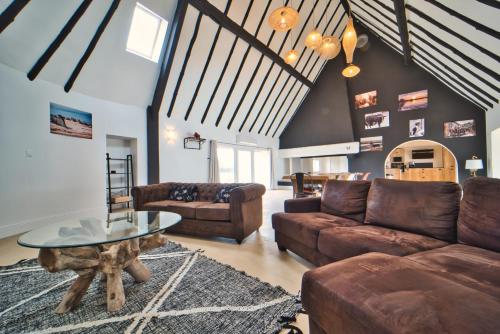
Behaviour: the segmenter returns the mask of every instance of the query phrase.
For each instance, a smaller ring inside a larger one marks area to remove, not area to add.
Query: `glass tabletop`
[[[169,212],[150,212],[144,211],[132,212],[127,212],[103,214],[101,217],[90,217],[59,222],[52,223],[49,225],[35,229],[20,236],[17,243],[22,246],[34,248],[62,248],[79,247],[103,244],[108,243],[131,239],[160,232],[180,222],[181,216],[177,214]]]

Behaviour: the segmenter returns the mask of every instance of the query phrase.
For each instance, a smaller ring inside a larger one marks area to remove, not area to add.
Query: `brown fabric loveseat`
[[[221,237],[234,238],[239,243],[262,225],[262,197],[265,192],[265,186],[258,184],[232,184],[210,183],[179,183],[170,182],[137,187],[132,189],[135,211],[168,211],[177,213],[182,216],[183,220],[166,231],[170,232],[209,237]],[[177,185],[197,185],[199,197],[197,201],[187,202],[168,200],[170,190]],[[215,196],[221,187],[234,186],[230,193],[230,203],[214,203]]]
[[[442,247],[414,252],[403,257],[387,252],[377,252],[357,256],[309,271],[304,275],[302,285],[302,302],[309,315],[311,334],[338,333],[500,333],[500,211],[498,206],[500,195],[500,180],[478,177],[466,181],[458,215],[455,223],[457,239],[445,223],[456,215],[449,196],[449,207],[445,210],[442,199],[451,193],[451,189],[439,186],[436,193],[426,202],[418,204],[418,198],[397,210],[401,222],[410,221],[403,226],[410,233],[424,233],[449,244]],[[380,181],[376,181],[368,197],[367,223],[378,222],[381,218],[386,226],[401,228],[390,208],[399,202],[379,189]],[[416,226],[415,215],[423,219],[427,217],[434,222],[441,221],[438,225],[429,226],[422,220]],[[377,195],[376,203],[370,203],[372,195]],[[417,210],[418,205],[424,205],[423,210]],[[389,183],[389,188],[394,190],[393,185]],[[381,210],[385,204],[387,210]]]

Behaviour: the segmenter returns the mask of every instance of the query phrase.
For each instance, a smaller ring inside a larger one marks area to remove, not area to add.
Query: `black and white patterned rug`
[[[95,279],[77,309],[64,315],[56,315],[54,310],[76,276],[74,272],[48,273],[34,260],[27,260],[9,267],[0,267],[0,333],[208,333],[274,333],[279,331],[284,321],[293,317],[301,307],[295,297],[279,287],[272,286],[194,251],[190,251],[170,241],[166,246],[141,254],[141,259],[154,273],[148,282],[137,284],[127,273],[123,274],[126,302],[122,310],[114,313],[107,313],[105,288],[99,279]]]

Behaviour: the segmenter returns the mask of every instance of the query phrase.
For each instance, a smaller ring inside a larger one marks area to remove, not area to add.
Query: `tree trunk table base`
[[[125,302],[125,297],[122,280],[122,271],[126,272],[133,277],[136,282],[145,282],[150,278],[151,273],[138,257],[140,252],[163,246],[167,241],[166,235],[157,233],[146,237],[131,239],[115,243],[92,246],[69,248],[43,248],[39,250],[38,262],[49,272],[57,272],[69,269],[75,271],[78,276],[69,289],[56,309],[56,313],[61,314],[65,313],[76,308],[99,271],[102,280],[106,284],[107,302],[107,311],[112,312],[120,310]]]

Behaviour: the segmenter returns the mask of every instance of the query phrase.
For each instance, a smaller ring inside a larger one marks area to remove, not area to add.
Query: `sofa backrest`
[[[433,182],[403,181],[384,179],[375,179],[372,183],[368,197],[365,223],[387,227],[428,236],[450,242],[456,242],[456,227],[459,211],[461,192],[460,185],[450,182]]]
[[[458,222],[458,239],[460,243],[500,252],[500,179],[481,177],[467,179],[464,183],[464,195],[461,202],[460,211]]]
[[[217,191],[221,188],[225,186],[235,186],[233,187],[245,185],[247,183],[187,183],[171,182],[171,187],[179,185],[195,185],[198,187],[198,191],[199,201],[214,201]]]
[[[355,220],[359,222],[363,222],[365,215],[367,197],[371,182],[369,181],[351,181],[331,180],[326,182],[322,195],[321,202],[321,212]]]

